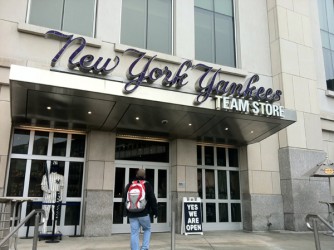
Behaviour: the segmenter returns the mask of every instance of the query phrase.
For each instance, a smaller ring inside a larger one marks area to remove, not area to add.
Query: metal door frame
[[[64,190],[63,199],[62,203],[71,202],[81,202],[80,211],[79,224],[77,227],[77,235],[81,234],[81,230],[83,207],[83,198],[85,178],[85,160],[86,150],[83,158],[69,156],[71,147],[72,137],[72,133],[65,131],[60,132],[51,130],[45,131],[49,133],[47,155],[33,155],[33,145],[34,141],[35,131],[41,131],[36,129],[37,130],[30,130],[28,149],[27,154],[20,154],[10,153],[7,170],[7,175],[5,189],[5,195],[7,192],[7,186],[8,188],[10,165],[11,159],[22,159],[26,160],[25,178],[24,182],[23,197],[27,197],[31,199],[36,202],[42,202],[43,197],[28,197],[28,193],[30,184],[30,180],[31,166],[32,160],[41,160],[46,161],[49,172],[50,170],[51,161],[65,162],[64,169]],[[83,162],[83,172],[81,192],[81,197],[67,197],[68,180],[69,170],[69,166],[70,162]],[[67,134],[66,156],[52,156],[52,147],[53,143],[54,133],[62,133]],[[65,217],[66,207],[62,205],[61,210],[61,216],[59,228],[63,235],[74,235],[75,225],[65,226]],[[22,204],[21,217],[23,219],[26,215],[27,204],[26,202]],[[19,231],[19,237],[27,236],[26,235],[27,226],[23,226]],[[33,236],[33,230],[29,230],[29,236]],[[85,149],[87,149],[87,138],[86,136]],[[12,132],[12,138],[14,135],[14,129]],[[12,139],[10,150],[11,150],[13,141]],[[50,217],[52,214],[50,211]]]
[[[154,179],[158,181],[158,172],[157,170],[161,169],[167,171],[167,178],[166,182],[167,188],[166,198],[159,198],[156,194],[157,202],[167,202],[166,220],[167,219],[166,223],[157,223],[156,217],[151,225],[151,232],[163,232],[170,231],[170,220],[171,220],[170,216],[171,212],[170,187],[170,163],[145,162],[117,160],[115,163],[115,180],[116,178],[116,168],[125,168],[125,185],[129,183],[129,169],[132,168],[138,169],[139,168],[150,169],[154,169]],[[112,233],[130,233],[130,226],[127,222],[127,217],[123,217],[123,224],[112,224]],[[122,198],[117,198],[113,197],[113,204],[116,202],[122,202]],[[158,192],[158,185],[154,185],[154,193],[157,194]]]

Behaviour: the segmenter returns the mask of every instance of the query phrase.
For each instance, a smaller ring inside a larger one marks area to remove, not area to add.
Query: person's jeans
[[[131,230],[131,250],[148,250],[149,248],[151,232],[151,224],[149,215],[143,217],[129,218]],[[142,246],[143,247],[139,248],[139,240],[140,226],[142,226],[143,232],[143,239]]]

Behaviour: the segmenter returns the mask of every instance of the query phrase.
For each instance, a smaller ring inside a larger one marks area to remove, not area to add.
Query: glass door
[[[202,200],[203,220],[203,230],[238,230],[242,229],[241,216],[241,204],[238,159],[238,150],[234,148],[229,148],[209,146],[199,146],[197,148],[197,155],[198,167],[197,171],[198,193]]]
[[[67,235],[80,234],[82,205],[83,181],[85,148],[86,140],[85,135],[79,134],[60,133],[56,132],[15,129],[13,135],[6,190],[6,196],[17,196],[30,198],[34,202],[23,203],[21,217],[23,218],[32,210],[38,208],[42,208],[43,194],[41,187],[42,178],[46,173],[50,174],[50,170],[51,162],[57,161],[59,166],[57,173],[64,176],[64,184],[62,202],[60,213],[60,218],[57,223],[62,234]],[[29,224],[27,223],[19,232],[19,236],[33,235],[31,226],[35,223],[32,219]],[[48,230],[51,231],[51,218],[52,214],[50,211],[48,226]]]
[[[114,198],[113,227],[112,229],[113,233],[130,233],[130,226],[127,217],[123,217],[123,213],[124,205],[122,199],[124,193],[124,189],[127,184],[135,178],[136,171],[140,168],[146,169],[146,180],[152,185],[158,204],[158,217],[154,219],[151,214],[152,232],[162,232],[170,230],[170,217],[169,190],[169,164],[159,163],[145,163],[141,162],[139,163],[129,162],[127,163],[123,161],[122,163],[116,163],[115,174],[115,189]]]

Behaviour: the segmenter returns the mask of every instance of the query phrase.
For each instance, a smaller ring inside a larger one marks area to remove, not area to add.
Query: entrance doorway
[[[58,173],[64,176],[64,183],[62,204],[60,212],[60,218],[58,222],[58,230],[65,235],[79,235],[81,226],[83,175],[84,171],[86,136],[83,134],[62,133],[51,131],[42,131],[15,129],[13,135],[6,189],[6,196],[14,196],[30,198],[34,201],[22,204],[21,218],[24,218],[31,210],[42,208],[43,196],[43,192],[41,186],[43,175],[50,172],[51,162],[57,161],[59,165]],[[19,230],[19,236],[32,236],[33,230],[29,227],[35,223],[33,219]],[[51,218],[52,214],[50,211],[48,231],[52,229],[51,224]]]
[[[203,222],[203,231],[218,230],[238,230],[242,229],[241,216],[241,203],[240,192],[239,171],[238,150],[235,148],[219,147],[217,146],[197,145],[197,161],[198,167],[197,171],[198,193],[202,200]]]
[[[145,169],[146,173],[146,180],[152,185],[158,204],[158,217],[154,219],[152,214],[151,219],[152,232],[162,232],[170,230],[170,212],[169,179],[169,171],[170,167],[169,158],[169,142],[164,142],[123,139],[117,138],[116,143],[115,183],[113,205],[113,224],[112,233],[130,233],[130,226],[127,217],[123,217],[124,205],[122,198],[124,194],[124,187],[130,182],[135,179],[136,171],[139,169]]]
[[[128,162],[130,163],[117,163],[115,173],[115,185],[114,202],[113,225],[112,233],[129,233],[130,227],[127,217],[123,217],[123,210],[124,208],[122,199],[124,192],[124,187],[131,181],[135,179],[136,171],[141,168],[146,170],[146,179],[152,186],[158,202],[158,217],[154,219],[151,214],[152,232],[162,232],[170,230],[170,221],[169,194],[168,190],[169,186],[169,165],[155,163],[135,164]]]

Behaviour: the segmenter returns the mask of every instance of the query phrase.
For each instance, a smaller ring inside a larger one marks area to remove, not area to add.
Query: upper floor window
[[[326,75],[327,89],[334,91],[334,7],[333,0],[318,0],[318,4],[320,23],[321,35],[323,51],[325,70]]]
[[[95,13],[96,5],[95,0],[30,0],[30,3],[28,19],[28,23],[49,28],[92,37],[94,36],[94,27]]]
[[[171,54],[172,52],[172,0],[122,0],[122,13],[121,36],[121,42],[128,45],[151,50]]]
[[[235,56],[234,20],[233,0],[195,0],[195,57],[196,59],[232,67],[236,67]]]

